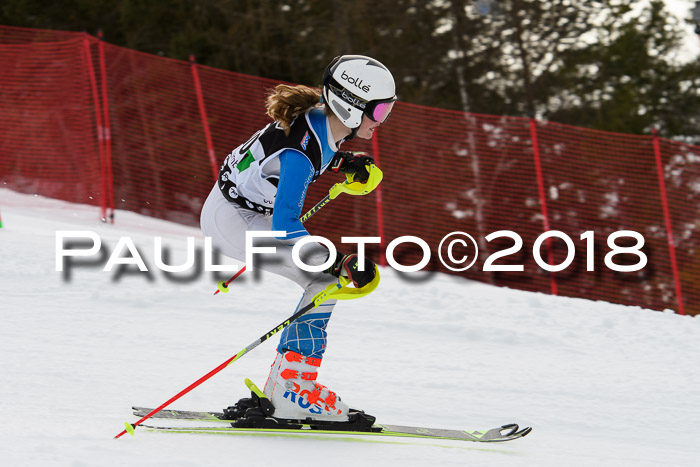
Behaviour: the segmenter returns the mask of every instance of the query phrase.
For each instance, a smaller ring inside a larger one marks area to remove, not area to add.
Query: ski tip
[[[521,438],[526,436],[532,431],[532,427],[526,427],[520,430],[518,424],[504,425],[501,430],[502,436],[501,440],[506,441]],[[507,433],[503,433],[503,431],[508,431]],[[499,439],[496,439],[497,442]]]
[[[134,436],[135,432],[135,425],[125,422],[125,431],[131,435],[132,436]]]

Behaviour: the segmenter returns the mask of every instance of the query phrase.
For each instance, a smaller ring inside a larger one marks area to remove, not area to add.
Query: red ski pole
[[[367,295],[376,289],[380,279],[379,272],[377,268],[375,277],[370,283],[359,289],[347,287],[347,280],[343,286],[339,283],[331,284],[323,291],[316,295],[310,303],[300,309],[290,317],[254,341],[248,346],[240,351],[169,399],[158,407],[154,409],[133,424],[126,422],[124,430],[115,436],[115,440],[127,433],[134,435],[136,427],[169,405],[194,389],[236,361],[272,336],[286,328],[294,321],[313,308],[330,299],[341,300],[359,298]]]

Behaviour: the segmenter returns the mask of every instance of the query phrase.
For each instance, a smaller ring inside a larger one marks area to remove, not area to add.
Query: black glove
[[[330,167],[334,172],[349,173],[355,175],[354,181],[365,183],[370,175],[366,165],[375,164],[375,160],[366,152],[354,152],[346,151],[344,152],[337,152],[331,161]]]
[[[344,255],[338,252],[334,263],[326,272],[336,277],[344,276],[351,280],[355,287],[359,288],[363,287],[369,283],[375,278],[376,274],[375,266],[373,262],[366,258],[364,260],[364,270],[359,272],[358,254],[352,254]]]

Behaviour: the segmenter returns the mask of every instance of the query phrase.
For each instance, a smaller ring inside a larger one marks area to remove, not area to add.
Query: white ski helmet
[[[389,70],[380,62],[367,56],[355,55],[346,55],[337,57],[329,64],[324,73],[322,94],[323,100],[330,109],[341,121],[347,128],[356,129],[361,126],[363,114],[377,122],[383,122],[387,119],[396,100],[394,79]]]

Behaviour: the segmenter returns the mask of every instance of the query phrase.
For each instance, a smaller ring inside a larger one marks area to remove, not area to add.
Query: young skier
[[[375,267],[371,261],[365,259],[363,271],[359,271],[358,255],[338,253],[331,267],[322,272],[310,273],[298,268],[292,260],[292,248],[296,242],[309,234],[299,219],[309,184],[316,180],[326,169],[353,175],[353,181],[366,182],[373,159],[366,153],[338,152],[339,147],[344,141],[354,138],[371,139],[376,128],[386,121],[396,100],[394,79],[386,66],[371,58],[357,55],[335,57],[325,70],[321,92],[305,86],[278,85],[267,99],[267,114],[274,120],[227,156],[220,171],[218,180],[204,204],[201,214],[201,227],[205,236],[211,237],[213,246],[225,255],[245,262],[245,231],[286,231],[285,237],[277,237],[266,244],[276,246],[276,257],[256,267],[290,278],[305,290],[296,310],[310,303],[314,296],[344,276],[350,279],[356,287],[363,287],[375,278]],[[288,326],[282,333],[275,360],[263,391],[274,407],[274,417],[286,419],[308,419],[341,422],[348,422],[348,405],[326,387],[316,382],[318,372],[326,346],[326,328],[336,301],[327,300]],[[303,247],[304,262],[309,265],[321,265],[329,259],[329,251],[318,242]]]

